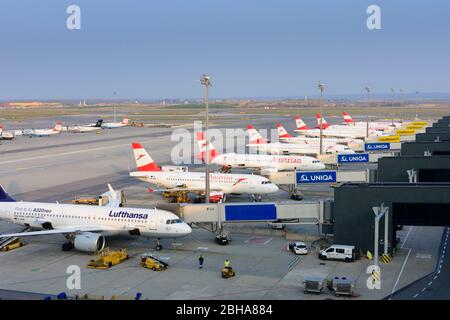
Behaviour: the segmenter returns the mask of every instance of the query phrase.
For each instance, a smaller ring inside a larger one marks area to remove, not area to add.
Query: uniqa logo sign
[[[370,144],[365,144],[365,149],[366,151],[379,150],[389,150],[390,148],[390,144],[388,143],[368,143]]]
[[[297,183],[325,183],[336,182],[336,172],[332,171],[328,171],[330,172],[302,173],[298,173],[297,178]]]
[[[358,155],[338,155],[338,162],[342,163],[359,162],[368,162],[369,160],[368,154],[362,154]]]

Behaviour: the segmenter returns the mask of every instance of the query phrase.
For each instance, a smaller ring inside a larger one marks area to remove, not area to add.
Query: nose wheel
[[[254,195],[253,193],[252,198],[252,202],[261,202],[262,200],[262,199],[261,195]]]

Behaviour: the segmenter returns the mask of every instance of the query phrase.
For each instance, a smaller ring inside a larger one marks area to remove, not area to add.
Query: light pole
[[[368,111],[366,115],[366,139],[368,138],[369,134],[369,114],[368,112],[371,110],[368,110]],[[366,86],[365,89],[367,93],[368,108],[370,109],[370,87],[368,86]]]
[[[391,88],[390,91],[391,91],[393,96],[392,97],[391,105],[391,109],[394,113],[394,106],[395,92],[394,88]],[[392,126],[394,126],[394,115],[392,118]]]
[[[320,148],[319,146],[320,155],[322,155],[323,151],[323,138],[322,133],[323,127],[322,129],[323,123],[323,97],[324,85],[320,80],[318,84],[318,88],[320,91],[320,124],[319,122],[320,130]]]
[[[210,203],[210,189],[209,166],[209,142],[208,138],[209,118],[209,100],[208,102],[209,87],[211,84],[210,80],[210,76],[203,74],[200,80],[201,84],[205,86],[205,110],[206,108],[204,137],[206,145],[205,169],[205,203]]]
[[[403,89],[400,88],[399,91],[400,89],[401,97],[401,102],[400,100],[401,106],[401,122],[403,125],[403,96],[404,92]]]

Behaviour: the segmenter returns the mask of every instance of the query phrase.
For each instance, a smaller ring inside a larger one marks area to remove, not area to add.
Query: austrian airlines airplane
[[[174,214],[170,212],[158,209],[129,208],[119,207],[118,194],[109,186],[112,200],[105,206],[96,206],[48,203],[16,201],[9,196],[0,185],[0,219],[15,224],[30,228],[40,230],[19,233],[1,234],[0,238],[61,234],[69,241],[62,246],[63,251],[68,251],[74,248],[80,251],[95,252],[105,248],[105,236],[110,236],[122,234],[135,235],[150,237],[168,237],[173,238],[185,236],[191,233],[191,228]],[[162,249],[158,240],[156,250]]]
[[[295,137],[290,135],[280,123],[276,125],[280,141],[288,143],[305,143],[316,146],[320,145],[320,138],[315,138],[303,136],[297,136]],[[351,148],[355,147],[359,149],[364,143],[364,141],[360,139],[346,138],[331,138],[327,137],[322,139],[322,142],[324,146],[340,144],[347,145]]]
[[[205,194],[205,172],[189,172],[161,171],[161,169],[153,160],[140,143],[133,143],[132,147],[138,171],[134,172],[130,172],[130,176],[135,177],[141,180],[164,188],[168,191],[190,191],[199,194]],[[211,192],[210,197],[210,201],[218,201],[223,200],[225,194],[249,194],[256,195],[273,193],[278,191],[278,187],[266,178],[261,176],[248,174],[234,174],[210,173],[210,188]]]
[[[247,130],[250,138],[250,142],[247,146],[252,149],[271,154],[296,154],[311,155],[316,156],[320,154],[320,146],[306,143],[307,142],[293,144],[276,142],[274,143],[268,143],[259,133],[253,126],[249,125]],[[355,153],[352,149],[347,146],[338,144],[328,145],[323,144],[323,152],[326,154],[353,154]]]
[[[34,137],[32,136],[39,137],[48,136],[56,134],[60,134],[62,130],[62,124],[61,122],[57,122],[54,127],[53,129],[33,129],[29,131],[24,132],[24,135],[28,135],[30,137]]]
[[[110,129],[123,127],[128,125],[129,119],[127,118],[125,118],[121,121],[123,122],[116,122],[106,123],[102,123],[101,126],[103,128]]]
[[[369,129],[384,131],[401,127],[402,124],[398,122],[369,122]],[[352,118],[347,112],[342,112],[345,124],[351,126],[361,126],[365,128],[366,128],[368,122],[364,121],[360,121],[356,122]]]
[[[328,137],[346,138],[363,139],[366,137],[366,132],[365,128],[359,127],[351,127],[344,125],[329,125],[324,118],[322,121],[322,135]],[[318,123],[317,127],[318,129],[310,129],[306,126],[303,126],[294,130],[296,133],[313,137],[320,137],[320,115],[319,113],[316,118]],[[376,136],[381,136],[386,134],[381,131],[374,130],[369,128],[369,137]],[[299,122],[296,118],[296,120],[297,126]]]
[[[225,168],[245,168],[258,169],[261,175],[269,175],[277,173],[278,171],[297,170],[307,171],[308,170],[321,170],[325,169],[325,165],[315,158],[307,156],[275,155],[243,154],[229,153],[223,154],[219,154],[213,145],[209,142],[210,163],[219,165]],[[200,151],[199,157],[204,161],[206,157],[206,141],[203,132],[197,132],[196,136]]]

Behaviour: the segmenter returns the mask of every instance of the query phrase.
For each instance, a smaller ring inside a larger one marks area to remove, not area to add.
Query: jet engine
[[[103,235],[96,233],[89,232],[85,232],[77,235],[74,240],[74,246],[76,250],[87,252],[96,252],[102,250],[105,246],[105,239]]]

